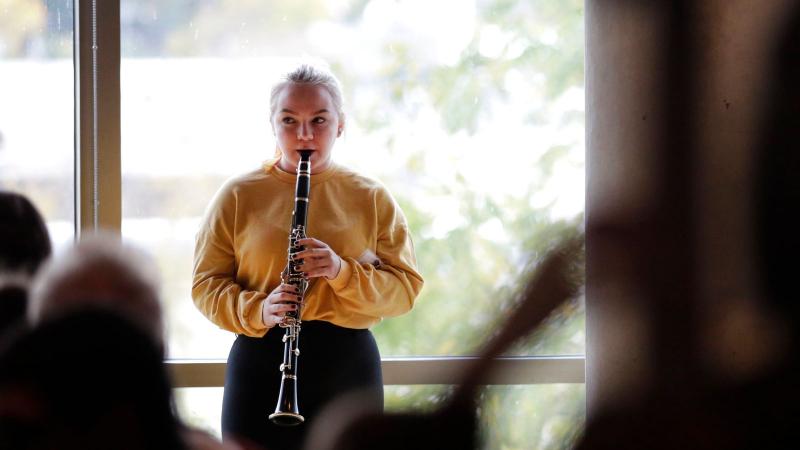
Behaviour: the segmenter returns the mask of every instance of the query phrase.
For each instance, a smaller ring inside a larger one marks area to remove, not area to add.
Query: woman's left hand
[[[312,238],[304,238],[296,242],[306,248],[302,251],[295,254],[295,260],[303,259],[302,264],[298,265],[297,270],[302,271],[307,278],[324,277],[327,279],[334,279],[338,274],[342,264],[341,259],[327,244],[319,240]]]

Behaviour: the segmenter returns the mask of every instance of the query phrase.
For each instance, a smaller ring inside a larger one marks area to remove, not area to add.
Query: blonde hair
[[[291,70],[282,76],[279,82],[272,87],[270,95],[270,122],[276,113],[278,98],[283,89],[290,84],[305,84],[316,85],[324,87],[330,94],[337,113],[341,119],[344,117],[343,96],[340,84],[338,80],[332,72],[325,68],[307,63],[302,63]]]

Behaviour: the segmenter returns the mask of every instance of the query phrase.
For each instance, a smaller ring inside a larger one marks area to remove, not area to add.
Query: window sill
[[[585,383],[585,357],[582,355],[572,356],[522,357],[504,357],[495,359],[493,369],[483,383],[495,385],[515,385],[562,383]],[[389,357],[382,359],[384,385],[419,385],[452,384],[457,381],[457,375],[463,372],[476,358],[472,357]],[[203,387],[222,387],[224,383],[226,360],[183,360],[166,361],[175,388]]]

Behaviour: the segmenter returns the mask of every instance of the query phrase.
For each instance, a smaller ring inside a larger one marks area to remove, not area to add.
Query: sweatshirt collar
[[[296,182],[296,173],[290,173],[283,170],[278,167],[279,158],[275,158],[267,160],[263,163],[264,173],[273,175],[282,182],[294,185]],[[338,169],[338,165],[333,162],[325,171],[311,174],[311,186],[321,183],[332,177]]]

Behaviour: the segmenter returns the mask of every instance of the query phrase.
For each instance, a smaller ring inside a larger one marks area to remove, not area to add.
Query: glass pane
[[[0,188],[25,194],[44,215],[55,250],[74,239],[74,88],[73,53],[73,2],[62,0],[4,1],[0,15]]]
[[[481,448],[488,450],[534,449],[570,449],[585,425],[585,384],[549,384],[532,386],[490,386],[481,391],[479,408]],[[223,388],[182,388],[174,390],[180,415],[188,423],[210,432],[220,438],[220,412]],[[431,412],[451,393],[451,386],[433,385],[429,386],[385,386],[386,412],[409,411]]]
[[[483,449],[540,449],[544,450],[571,449],[585,427],[585,384],[554,384],[530,386],[490,386],[482,394],[478,413],[480,417],[480,436]]]
[[[217,329],[196,311],[189,296],[194,232],[213,193],[226,178],[255,168],[272,155],[274,146],[268,122],[268,84],[287,59],[310,54],[328,61],[344,84],[349,127],[334,151],[335,159],[384,182],[400,202],[410,222],[425,287],[412,312],[374,327],[383,355],[469,355],[489,334],[515,289],[525,263],[551,246],[559,234],[582,223],[584,200],[583,1],[443,0],[285,0],[265,2],[141,2],[122,0],[122,93],[123,235],[149,248],[157,256],[166,278],[171,357],[226,357],[232,335]],[[553,321],[544,337],[514,351],[520,354],[571,354],[584,352],[583,306],[579,301]],[[447,17],[447,32],[443,34],[441,19]]]
[[[178,413],[182,420],[187,424],[209,432],[221,440],[221,410],[223,395],[223,387],[215,387],[213,388],[182,388],[174,389],[173,392]]]
[[[479,416],[479,437],[482,449],[569,449],[583,430],[585,423],[585,384],[547,384],[543,385],[506,386],[502,385],[485,387],[480,393],[477,412]],[[451,395],[451,386],[434,385],[430,386],[389,386],[385,387],[386,411],[432,411]]]

